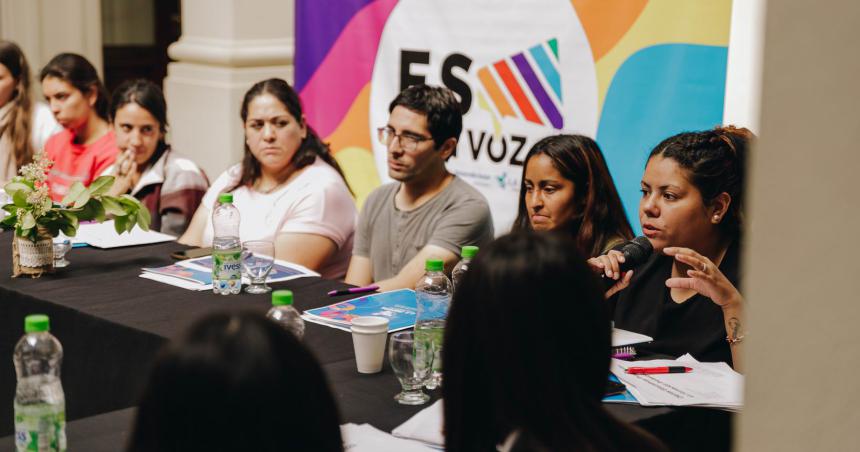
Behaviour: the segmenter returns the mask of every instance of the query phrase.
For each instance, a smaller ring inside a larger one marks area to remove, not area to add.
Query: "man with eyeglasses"
[[[485,245],[493,239],[492,219],[486,199],[472,186],[447,171],[445,162],[454,153],[462,127],[461,106],[453,92],[447,88],[416,85],[402,91],[389,106],[390,115],[387,125],[378,129],[378,139],[388,150],[388,174],[395,182],[383,185],[372,192],[365,202],[359,218],[352,256],[345,281],[362,287],[376,281],[382,291],[404,288],[413,288],[423,273],[426,258],[442,259],[448,272],[458,260],[463,245]]]

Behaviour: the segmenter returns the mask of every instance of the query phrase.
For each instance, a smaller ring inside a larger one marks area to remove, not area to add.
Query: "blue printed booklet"
[[[629,390],[625,390],[625,392],[620,394],[609,396],[604,397],[603,400],[604,403],[611,403],[634,404],[639,404],[638,400],[631,394]],[[615,375],[610,373],[609,380],[620,384],[620,381]]]
[[[212,256],[206,256],[198,258],[183,260],[171,265],[152,268],[143,268],[140,277],[157,281],[191,290],[207,290],[212,289]],[[275,260],[273,267],[266,279],[267,283],[278,282],[308,276],[319,276],[319,274],[299,265],[279,260]],[[247,284],[251,281],[243,275],[243,284]]]
[[[389,318],[389,333],[413,327],[415,323],[417,311],[415,291],[408,289],[398,290],[369,295],[315,309],[306,310],[302,316],[305,320],[343,330],[350,331],[351,319],[361,316],[380,316]]]

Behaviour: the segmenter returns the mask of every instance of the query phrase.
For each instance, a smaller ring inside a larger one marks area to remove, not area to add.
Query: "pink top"
[[[233,203],[240,211],[240,241],[267,240],[274,241],[278,233],[307,233],[327,237],[337,246],[337,250],[319,270],[322,278],[339,279],[345,277],[353,247],[353,239],[357,213],[353,200],[343,180],[336,170],[320,159],[316,159],[314,163],[304,168],[302,172],[287,184],[270,193],[261,193],[244,186],[232,189]],[[211,214],[220,193],[229,191],[237,182],[241,174],[241,163],[233,166],[219,176],[206,193],[201,204],[210,210],[203,234],[203,246],[211,246],[214,232],[211,221]]]
[[[74,182],[79,181],[86,186],[90,185],[98,176],[114,163],[119,151],[115,144],[114,131],[110,131],[94,142],[88,145],[77,144],[73,142],[74,135],[67,128],[49,138],[45,145],[47,156],[54,162],[47,180],[51,193],[51,198],[56,202],[60,202],[67,193]]]

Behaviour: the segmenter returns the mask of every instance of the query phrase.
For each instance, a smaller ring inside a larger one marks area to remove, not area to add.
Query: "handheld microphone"
[[[650,257],[653,252],[653,247],[649,240],[643,236],[639,236],[629,241],[612,248],[612,250],[620,251],[625,258],[624,262],[619,262],[619,271],[622,274],[642,264]],[[608,289],[621,280],[610,279],[606,277],[605,273],[601,273],[601,278]]]

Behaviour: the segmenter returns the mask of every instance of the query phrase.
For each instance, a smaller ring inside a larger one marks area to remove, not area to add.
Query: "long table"
[[[0,436],[10,435],[14,429],[12,403],[16,379],[11,359],[14,347],[23,332],[23,318],[32,312],[50,315],[52,333],[62,342],[64,349],[62,380],[65,394],[70,446],[73,451],[78,431],[90,434],[99,427],[107,450],[117,450],[122,445],[109,442],[125,438],[133,407],[146,381],[154,356],[167,341],[174,338],[200,317],[215,311],[244,309],[265,312],[270,306],[269,295],[250,295],[220,296],[207,291],[195,292],[138,277],[141,268],[172,264],[171,253],[186,247],[173,243],[108,250],[76,248],[69,253],[70,266],[37,279],[11,278],[11,232],[0,233],[0,400],[9,401],[0,404]],[[304,340],[324,369],[335,397],[343,422],[368,423],[388,432],[423,408],[399,405],[392,399],[400,385],[387,365],[380,374],[366,375],[356,373],[351,336],[343,331],[308,323]],[[615,405],[609,408],[618,417],[645,427],[680,450],[687,447],[677,441],[674,426],[689,422],[691,427],[707,426],[705,434],[726,445],[711,450],[728,450],[729,417],[724,413],[708,410],[684,410]],[[329,298],[327,291],[349,287],[344,283],[309,277],[270,285],[293,290],[297,309],[305,310],[352,298],[348,296]],[[5,450],[12,438],[0,439],[0,449]],[[115,431],[120,424],[126,426],[123,431]]]

